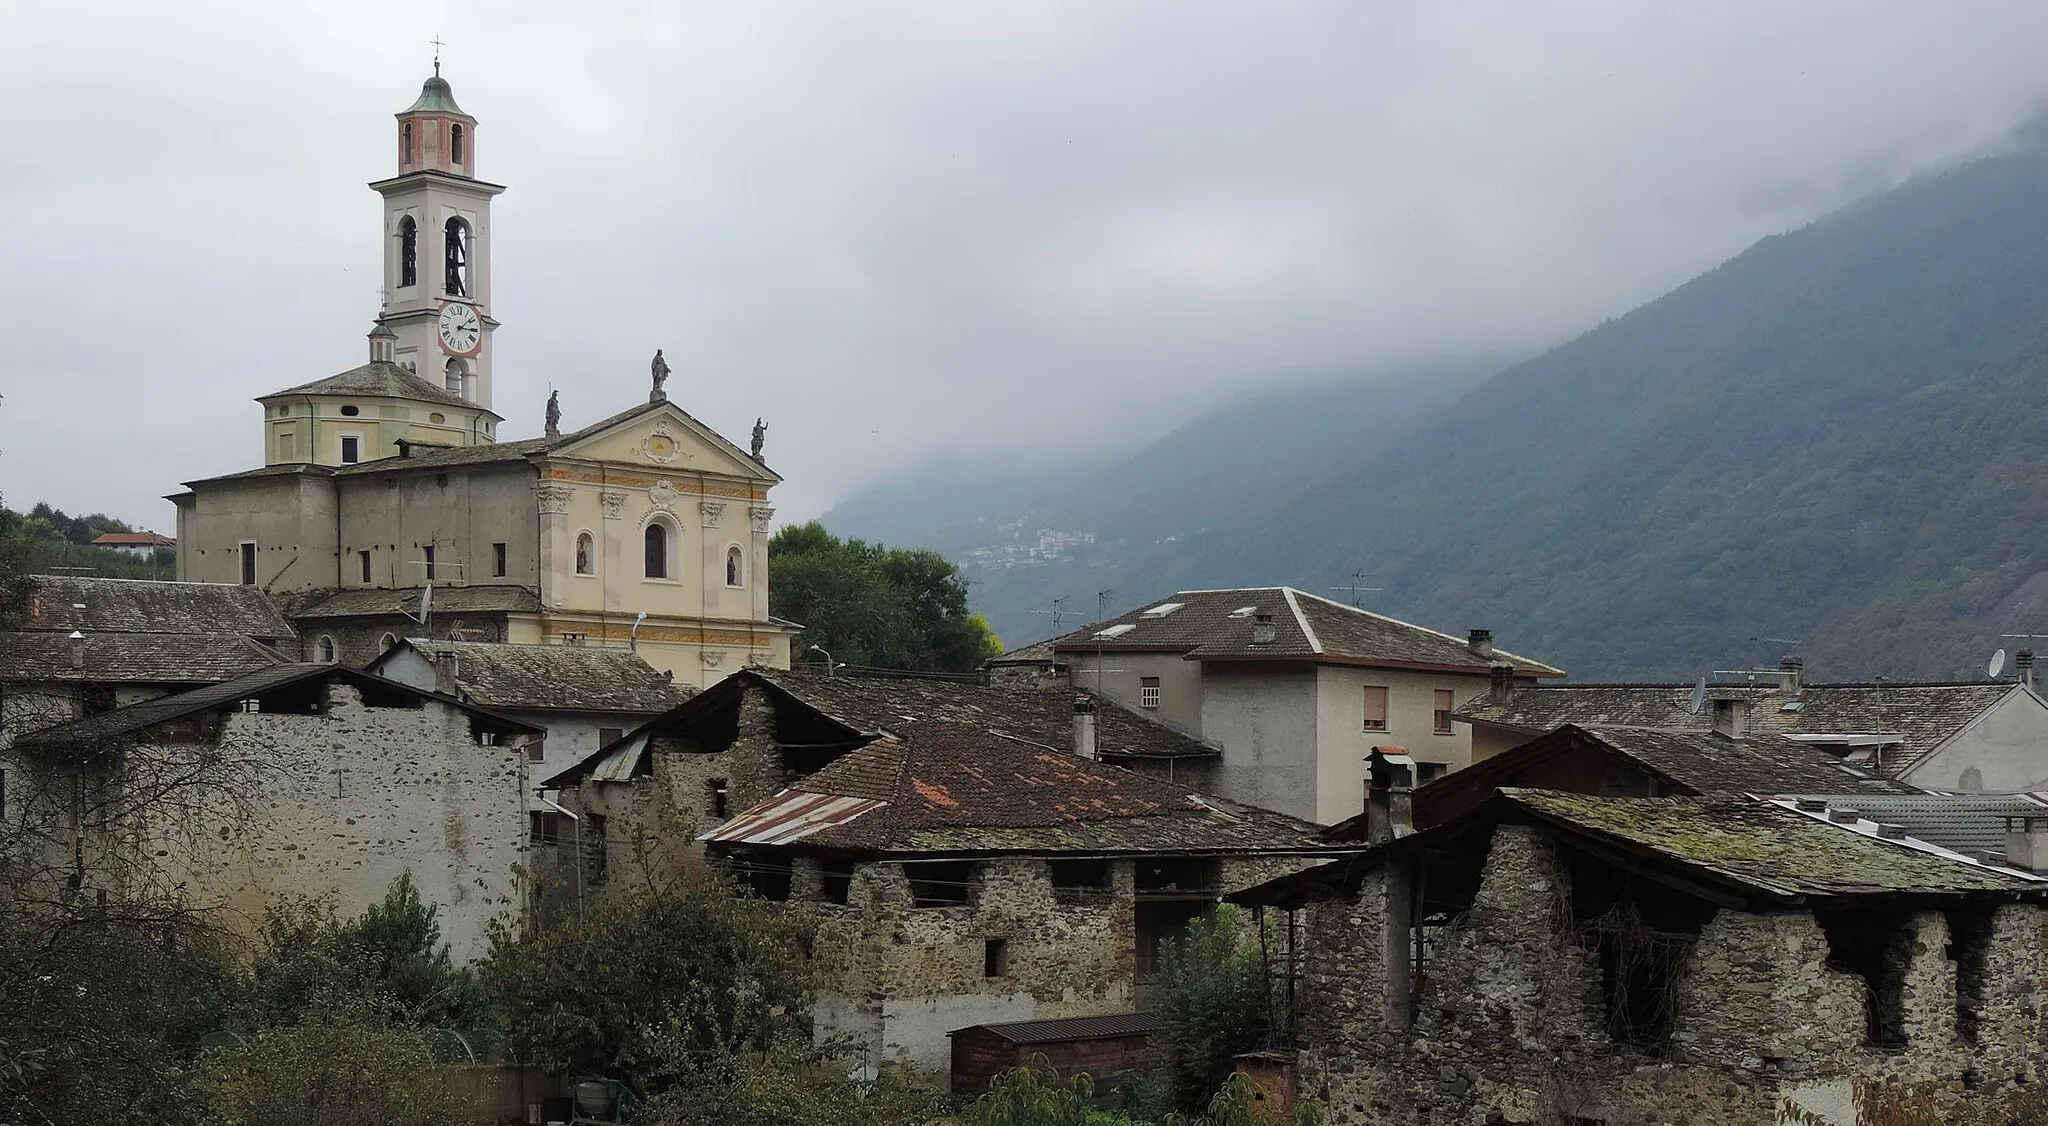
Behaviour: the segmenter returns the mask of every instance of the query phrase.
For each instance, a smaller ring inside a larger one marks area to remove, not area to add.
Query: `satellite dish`
[[[1688,705],[1688,711],[1692,714],[1699,714],[1705,706],[1707,691],[1707,677],[1701,676],[1697,681],[1693,689]]]
[[[2006,650],[2001,648],[1996,650],[1990,659],[1987,671],[1988,678],[1993,679],[1998,678],[2004,669],[2007,658]]]

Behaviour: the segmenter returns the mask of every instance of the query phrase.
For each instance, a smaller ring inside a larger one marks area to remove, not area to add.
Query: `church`
[[[396,115],[397,173],[369,185],[381,196],[385,304],[367,338],[367,363],[261,396],[264,462],[261,468],[187,483],[176,495],[179,580],[254,585],[284,601],[309,659],[361,665],[408,635],[519,643],[628,646],[683,685],[707,685],[746,665],[788,668],[795,625],[770,616],[768,590],[769,491],[781,479],[762,460],[763,427],[744,451],[667,399],[667,361],[656,351],[648,399],[589,426],[563,433],[553,398],[540,437],[501,440],[502,417],[492,409],[491,202],[505,188],[477,177],[477,121],[460,108],[437,63],[415,103]]]

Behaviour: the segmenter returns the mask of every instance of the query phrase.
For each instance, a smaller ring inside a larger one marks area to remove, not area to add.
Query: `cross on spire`
[[[438,35],[429,41],[434,48],[434,56],[433,63],[435,76],[438,77],[440,73],[440,56],[441,50],[445,43],[439,39]]]

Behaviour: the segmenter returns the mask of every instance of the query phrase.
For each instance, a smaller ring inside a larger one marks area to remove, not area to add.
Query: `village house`
[[[1143,711],[1222,748],[1208,785],[1216,794],[1327,824],[1359,810],[1365,755],[1374,744],[1408,747],[1428,779],[1466,766],[1473,758],[1472,732],[1451,719],[1457,704],[1497,681],[1520,686],[1565,674],[1552,667],[1494,647],[1489,630],[1474,630],[1461,639],[1288,587],[1184,591],[1116,618],[1005,654],[990,663],[991,684],[1077,686]]]
[[[2038,750],[2048,744],[2048,702],[2035,692],[2033,654],[2024,650],[2017,657],[2015,679],[1974,682],[1900,683],[1809,683],[1799,657],[1786,657],[1778,671],[1757,683],[1708,685],[1706,707],[1692,711],[1693,684],[1497,684],[1468,700],[1453,715],[1459,726],[1470,728],[1474,759],[1483,759],[1566,724],[1707,730],[1729,721],[1728,707],[1741,702],[1740,724],[1747,730],[1772,733],[1826,749],[1840,758],[1923,789],[2014,792],[2048,788],[2048,762]]]
[[[629,648],[609,646],[524,645],[408,638],[387,650],[367,666],[367,671],[420,689],[438,692],[544,729],[546,737],[527,741],[531,776],[540,780],[570,767],[643,722],[686,701],[697,689],[675,683],[672,674],[657,671]]]
[[[19,629],[0,633],[0,748],[29,731],[195,687],[217,683],[289,660],[285,653],[297,647],[293,631],[274,605],[256,589],[229,585],[40,575],[29,577],[29,610]]]
[[[1371,851],[1230,896],[1300,927],[1299,959],[1274,970],[1295,1003],[1280,1063],[1263,1066],[1327,1106],[1333,1126],[1684,1122],[1712,1126],[1801,1120],[1845,1126],[1888,1121],[1901,1104],[1970,1098],[1979,1108],[2039,1108],[2047,882],[2028,868],[2044,855],[2041,822],[2014,822],[2011,868],[1989,865],[1819,802],[1734,796],[1634,798],[1507,788],[1437,825],[1408,833],[1400,818],[1409,767],[1397,755],[1378,758]]]
[[[409,872],[424,899],[439,906],[442,934],[460,961],[480,955],[490,919],[525,905],[519,871],[530,825],[525,740],[541,729],[443,696],[331,663],[275,664],[221,683],[127,705],[28,734],[14,742],[3,816],[18,878],[43,885],[21,890],[67,899],[104,892],[143,904],[167,897],[214,916],[228,928],[253,937],[265,907],[285,895],[325,897],[343,914],[356,914],[381,898],[392,880]]]
[[[112,532],[101,534],[91,541],[92,546],[106,548],[131,557],[147,561],[155,559],[158,550],[176,550],[176,540],[153,532],[144,531],[126,533]]]

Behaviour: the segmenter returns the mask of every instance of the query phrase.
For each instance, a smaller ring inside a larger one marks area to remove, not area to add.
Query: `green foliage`
[[[832,1048],[814,1046],[804,1036],[780,1037],[766,1050],[698,1058],[687,1074],[687,1081],[650,1100],[637,1121],[644,1126],[919,1126],[936,1118],[944,1101],[939,1091],[912,1069],[886,1068],[873,1078],[862,1078]]]
[[[353,1126],[370,1121],[385,1126],[449,1126],[462,1120],[465,1109],[435,1060],[427,1031],[389,1023],[384,1007],[375,1000],[329,993],[301,1013],[297,1023],[260,1030],[244,1048],[210,1050],[201,1061],[198,1084],[213,1121],[221,1126]]]
[[[1259,958],[1254,927],[1234,906],[1225,904],[1211,916],[1193,920],[1180,938],[1163,947],[1160,968],[1148,986],[1166,1018],[1161,1040],[1162,1066],[1174,1105],[1189,1112],[1203,1106],[1234,1072],[1236,1055],[1263,1046],[1269,1029],[1269,1013],[1266,977]]]
[[[168,579],[175,573],[175,552],[161,548],[147,561],[114,550],[90,546],[92,540],[104,533],[137,531],[129,525],[100,513],[73,517],[45,503],[37,503],[26,515],[0,506],[0,576],[19,576],[53,571],[58,568],[77,568],[63,573],[84,573],[102,577],[154,579]],[[12,587],[0,580],[0,625],[26,609],[26,583]]]
[[[1035,1058],[1030,1066],[1014,1069],[996,1077],[988,1089],[973,1102],[960,1117],[967,1126],[1090,1126],[1093,1115],[1095,1089],[1092,1079],[1084,1074],[1062,1080],[1042,1057]]]
[[[952,563],[930,550],[891,548],[854,539],[840,540],[814,522],[783,528],[769,544],[771,611],[805,626],[796,643],[800,663],[808,646],[817,645],[848,666],[918,672],[969,672],[1002,648],[984,618],[968,613],[967,586]]]
[[[340,920],[328,904],[304,899],[280,901],[266,910],[261,949],[252,963],[248,993],[247,1016],[256,1026],[291,1025],[306,1011],[335,995],[362,997],[381,1007],[389,1020],[428,1027],[473,1027],[483,1014],[474,973],[454,966],[440,936],[436,906],[423,902],[408,872],[392,882],[383,898],[354,920]]]
[[[699,874],[669,886],[599,896],[579,915],[538,919],[522,927],[496,928],[483,972],[504,1024],[509,1048],[525,1062],[550,1069],[621,1077],[649,1094],[718,1067],[734,1053],[765,1052],[786,1037],[808,1035],[809,982],[802,926],[771,904],[739,894],[716,875]]]

